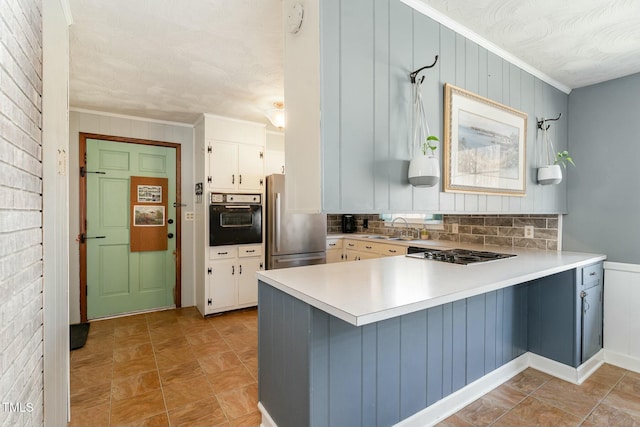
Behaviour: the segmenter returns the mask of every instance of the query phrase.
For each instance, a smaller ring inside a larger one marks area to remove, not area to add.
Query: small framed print
[[[148,185],[137,185],[137,203],[162,203],[162,186]]]
[[[160,227],[165,225],[165,206],[134,205],[134,226],[151,227]]]

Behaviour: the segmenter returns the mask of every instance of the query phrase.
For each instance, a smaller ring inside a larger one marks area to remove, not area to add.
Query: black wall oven
[[[262,194],[243,194],[211,193],[209,209],[209,245],[214,246],[243,244],[262,243]]]

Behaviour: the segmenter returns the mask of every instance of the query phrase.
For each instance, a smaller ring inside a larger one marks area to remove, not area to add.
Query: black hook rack
[[[411,73],[410,72],[410,77],[411,83],[416,83],[416,78],[419,72],[423,70],[431,68],[435,66],[438,60],[438,55],[436,55],[433,64],[420,68]],[[425,77],[423,75],[419,83],[423,82]]]
[[[550,128],[550,125],[547,125],[546,128],[543,128],[545,122],[554,121],[558,121],[560,118],[562,114],[563,113],[559,113],[558,117],[554,119],[546,119],[542,118],[542,119],[537,121],[537,128],[541,130],[546,131]]]

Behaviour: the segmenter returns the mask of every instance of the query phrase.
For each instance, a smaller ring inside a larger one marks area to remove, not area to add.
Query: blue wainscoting
[[[260,401],[279,427],[322,426],[390,426],[406,418],[523,354],[527,351],[527,283],[515,286],[357,328],[266,284],[259,282],[259,373]]]

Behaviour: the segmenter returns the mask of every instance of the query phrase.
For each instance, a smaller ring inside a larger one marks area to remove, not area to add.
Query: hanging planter
[[[409,183],[416,187],[432,187],[438,184],[440,180],[440,169],[439,160],[435,153],[439,139],[438,137],[430,134],[424,110],[421,92],[421,85],[424,79],[416,79],[417,73],[423,69],[428,67],[424,67],[410,75],[412,84],[413,96],[414,117],[413,136],[413,145],[415,153],[409,164],[408,177]]]
[[[435,156],[436,145],[432,145],[432,141],[440,141],[436,136],[429,136],[423,144],[421,152],[414,156],[410,162],[408,174],[409,183],[417,187],[431,187],[437,185],[440,179],[440,174],[439,159]],[[430,150],[429,154],[426,150]]]
[[[559,184],[563,178],[561,164],[566,170],[568,162],[575,167],[575,165],[567,150],[555,153],[555,149],[552,141],[549,135],[549,131],[550,125],[545,124],[548,121],[556,121],[561,117],[561,113],[556,119],[542,119],[536,123],[543,134],[543,145],[540,154],[546,164],[541,161],[538,163],[543,165],[537,168],[537,182],[541,185],[550,185]]]

